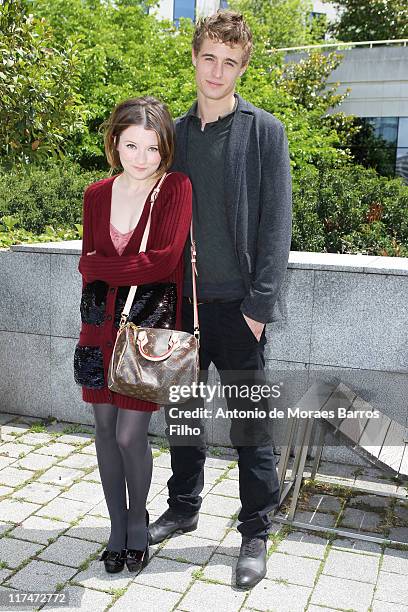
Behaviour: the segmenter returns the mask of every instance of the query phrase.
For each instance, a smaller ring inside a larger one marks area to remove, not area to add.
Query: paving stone
[[[36,451],[40,454],[49,455],[57,457],[64,457],[70,454],[75,451],[75,447],[71,445],[65,444],[59,442],[55,442],[55,443],[44,446]]]
[[[164,491],[167,495],[167,488],[165,485],[157,483],[151,483],[150,488],[148,493],[147,502],[150,502],[155,496]]]
[[[252,589],[246,602],[247,607],[259,610],[266,610],[269,612],[303,612],[311,592],[310,588],[304,586],[279,583],[264,579]]]
[[[310,612],[333,612],[333,608],[329,608],[325,607],[310,605],[312,606],[308,606],[307,611]]]
[[[408,582],[406,579],[402,579],[400,574],[387,572],[381,570],[379,576],[375,596],[377,600],[406,605],[408,601]]]
[[[379,565],[379,558],[371,555],[364,555],[340,551],[331,549],[329,553],[323,569],[323,573],[329,575],[347,579],[352,576],[354,580],[376,584]]]
[[[21,443],[13,442],[9,442],[2,445],[0,450],[1,450],[2,455],[4,454],[10,457],[17,458],[21,456],[27,455],[28,453],[32,451],[32,447],[28,445]]]
[[[357,509],[353,508],[346,508],[343,516],[341,520],[341,526],[345,527],[349,527],[358,530],[363,530],[367,531],[379,528],[382,518],[376,513]]]
[[[383,496],[375,495],[359,495],[350,498],[348,502],[348,506],[352,507],[367,506],[375,510],[382,510],[386,509],[390,502],[389,498]]]
[[[211,493],[214,494],[239,498],[239,489],[238,482],[234,480],[230,479],[224,479],[212,488]]]
[[[68,486],[72,484],[75,479],[81,478],[83,474],[80,470],[72,468],[66,468],[56,465],[46,471],[38,480],[40,482],[48,482],[52,484],[56,484],[62,486]]]
[[[8,582],[11,586],[24,591],[35,591],[54,592],[57,584],[64,583],[72,577],[77,570],[64,566],[37,560],[32,560],[12,577]]]
[[[0,453],[0,470],[2,470],[7,467],[13,464],[14,468],[17,464],[15,457],[3,456]]]
[[[172,475],[172,473],[171,469],[166,468],[154,465],[152,475],[152,482],[155,483],[163,485],[167,485],[167,482]]]
[[[2,437],[2,441],[9,440],[14,440],[18,437],[27,432],[28,428],[22,424],[18,424],[15,422],[6,425],[2,425],[1,430]]]
[[[24,444],[33,445],[43,444],[47,444],[51,441],[52,437],[48,433],[44,432],[28,432],[19,438]]]
[[[224,535],[227,528],[231,526],[231,519],[223,517],[214,516],[203,514],[201,514],[199,518],[197,530],[194,533],[195,537],[209,539],[217,540],[217,541],[221,540]]]
[[[388,538],[397,542],[406,543],[408,543],[408,528],[406,527],[394,527],[390,529]]]
[[[109,520],[105,518],[94,516],[87,514],[74,526],[69,529],[66,533],[66,535],[95,542],[104,543],[109,539],[111,529]]]
[[[164,511],[168,509],[168,495],[157,494],[151,501],[150,500],[147,504],[149,511],[153,511],[159,514],[159,515],[163,513]]]
[[[332,548],[342,549],[349,552],[364,552],[364,554],[368,554],[375,555],[379,556],[382,552],[381,545],[373,542],[366,541],[354,539],[342,538],[336,538],[332,543]]]
[[[363,582],[351,580],[346,580],[339,578],[325,575],[321,575],[319,578],[311,599],[311,603],[319,605],[350,610],[357,612],[367,612],[371,602],[374,590],[374,585]]]
[[[235,529],[231,529],[227,534],[218,547],[217,546],[216,552],[220,554],[238,557],[242,540],[242,535]]]
[[[314,558],[323,559],[324,554],[328,541],[327,539],[307,534],[296,530],[295,532],[289,533],[287,537],[278,544],[278,551],[303,557],[312,557]]]
[[[49,545],[39,556],[40,559],[57,563],[73,567],[78,567],[86,560],[100,549],[100,544],[83,540],[81,540],[63,535],[59,537],[57,541]]]
[[[326,527],[332,527],[335,525],[336,519],[332,514],[323,513],[319,512],[296,512],[295,516],[295,520],[304,523],[309,523],[313,525],[321,526]]]
[[[96,456],[96,449],[95,444],[93,441],[92,443],[85,446],[81,449],[81,453],[87,454],[91,454]]]
[[[33,482],[20,489],[14,493],[11,497],[14,498],[21,498],[27,501],[40,504],[45,503],[49,501],[54,498],[61,493],[61,489],[53,485],[37,482]]]
[[[15,487],[31,479],[33,475],[33,472],[25,469],[17,469],[14,467],[10,466],[6,467],[0,471],[0,484],[8,486]]]
[[[1,522],[0,520],[0,536],[1,536],[15,526],[13,525],[15,524],[8,522]]]
[[[306,501],[308,509],[312,510],[318,510],[318,512],[334,512],[338,513],[340,509],[343,501],[339,498],[331,495],[323,495],[317,494],[311,496],[309,500]]]
[[[82,433],[64,434],[58,437],[58,441],[61,443],[65,443],[74,445],[78,447],[90,442],[88,441],[94,439],[94,429],[90,429],[88,433]]]
[[[408,550],[400,550],[389,548],[387,548],[384,552],[383,560],[381,569],[383,571],[401,574],[408,576]]]
[[[34,471],[47,469],[57,461],[56,457],[38,454],[37,452],[32,452],[25,457],[17,461],[14,465],[17,467],[21,467],[25,469],[32,470]]]
[[[177,602],[180,598],[180,593],[173,592],[138,584],[132,584],[128,589],[123,596],[120,597],[110,609],[110,611],[117,612],[129,612],[129,610],[135,610],[135,602],[137,602],[137,612],[169,612],[173,610]]]
[[[166,453],[162,452],[159,456],[153,458],[154,467],[158,467],[169,468],[171,469],[171,458],[170,453]]]
[[[134,583],[138,583],[154,587],[160,586],[163,589],[168,589],[182,593],[186,590],[193,578],[192,574],[198,568],[188,563],[181,563],[175,560],[171,560],[162,558],[156,556],[152,559],[144,570],[135,578]]]
[[[9,422],[14,420],[16,417],[16,415],[9,413],[8,413],[2,412],[4,413],[0,413],[0,424],[2,425]]]
[[[237,590],[233,590],[228,586],[196,581],[181,601],[178,606],[181,610],[189,612],[196,612],[203,609],[203,605],[204,601],[207,610],[217,610],[217,612],[237,612],[241,607],[245,598],[246,594]]]
[[[220,583],[226,584],[235,587],[235,576],[237,560],[236,557],[219,554],[214,554],[210,561],[204,569],[204,578],[214,580]]]
[[[61,494],[61,498],[66,498],[80,501],[83,500],[87,500],[87,503],[95,505],[101,502],[104,498],[104,493],[101,485],[96,483],[88,482],[79,482],[71,486],[70,489]]]
[[[230,517],[238,513],[241,507],[240,499],[218,495],[213,495],[212,493],[208,493],[203,500],[200,511],[205,514],[210,514],[216,516]]]
[[[6,563],[9,568],[16,568],[26,559],[34,555],[42,550],[43,546],[38,544],[34,544],[30,542],[27,542],[13,538],[7,537],[1,538],[0,556],[0,560]]]
[[[395,517],[401,521],[406,522],[408,522],[408,508],[405,502],[397,502],[394,509],[394,513]]]
[[[4,582],[4,581],[12,572],[12,570],[2,569],[0,569],[0,583]]]
[[[100,503],[94,506],[87,514],[91,515],[100,516],[109,519],[109,512],[106,503],[107,502],[103,499]]]
[[[160,550],[158,555],[175,559],[183,559],[184,561],[199,565],[202,565],[208,561],[216,547],[216,543],[212,540],[201,538],[197,538],[193,535],[182,535],[178,536],[173,536]]]
[[[127,571],[114,574],[110,574],[105,571],[104,564],[102,561],[96,560],[91,562],[87,569],[75,575],[74,582],[88,588],[105,591],[112,589],[121,589],[127,587],[134,577]]]
[[[101,480],[99,470],[97,467],[96,469],[89,473],[83,476],[82,479],[84,481],[92,481],[96,482],[101,483]]]
[[[228,470],[228,478],[230,478],[233,480],[239,480],[239,470],[238,466],[235,466],[235,467]]]
[[[78,612],[78,610],[97,612],[103,612],[112,601],[112,595],[77,586],[73,586],[63,589],[70,604],[63,607],[57,607],[52,603],[47,604],[41,609],[49,612],[60,611],[67,612]]]
[[[69,456],[58,463],[59,466],[74,468],[79,469],[88,468],[97,466],[97,458],[92,455],[86,454],[82,453],[75,453]]]
[[[390,603],[382,601],[375,600],[373,601],[372,612],[408,612],[408,606]]]
[[[0,486],[0,497],[7,495],[13,492],[14,490],[14,488],[12,487],[1,485]]]
[[[24,502],[13,500],[8,498],[3,500],[0,505],[0,520],[9,522],[18,523],[22,521],[41,507],[39,505],[28,502]]]
[[[320,565],[320,560],[314,559],[301,558],[296,556],[284,554],[277,552],[273,552],[267,562],[267,578],[275,580],[284,580],[294,584],[312,587],[318,570]]]
[[[53,500],[39,510],[36,515],[50,517],[69,522],[77,519],[82,515],[87,513],[92,508],[92,504],[76,500],[73,500],[59,497]]]
[[[28,518],[12,531],[11,533],[14,537],[44,544],[48,544],[48,540],[56,538],[65,530],[69,527],[69,523],[60,521],[57,521],[34,515]]]
[[[225,456],[224,458],[220,457],[208,456],[205,463],[205,468],[214,468],[218,469],[225,470],[227,469],[229,464],[236,458],[232,456]]]

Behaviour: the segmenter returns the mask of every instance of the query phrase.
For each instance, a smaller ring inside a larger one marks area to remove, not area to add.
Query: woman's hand
[[[92,255],[96,254],[96,250],[93,251],[88,253],[86,254],[88,255]]]

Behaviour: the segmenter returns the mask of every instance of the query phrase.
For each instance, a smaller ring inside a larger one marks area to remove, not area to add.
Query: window
[[[178,27],[180,18],[190,18],[193,22],[195,19],[195,4],[196,4],[195,0],[174,0],[174,4],[173,19],[176,26]]]
[[[408,184],[408,117],[400,117],[399,120],[398,134],[396,160],[396,174],[403,177],[406,183]]]

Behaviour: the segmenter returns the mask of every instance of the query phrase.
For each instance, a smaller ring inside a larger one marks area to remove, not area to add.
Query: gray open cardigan
[[[271,114],[251,104],[237,94],[238,101],[225,151],[224,168],[225,208],[243,279],[248,292],[241,305],[242,312],[254,320],[266,323],[281,319],[286,312],[284,300],[281,294],[282,285],[287,267],[291,240],[292,190],[287,137],[282,123]],[[189,175],[187,152],[187,134],[188,118],[194,109],[195,103],[186,114],[176,119],[176,154],[172,169]]]

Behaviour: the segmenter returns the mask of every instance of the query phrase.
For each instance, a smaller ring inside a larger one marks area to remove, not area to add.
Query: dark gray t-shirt
[[[211,123],[206,123],[202,131],[201,120],[197,115],[197,105],[193,114],[189,116],[187,147],[188,172],[193,188],[193,225],[197,250],[197,294],[199,298],[206,299],[219,298],[230,300],[243,298],[246,292],[226,215],[224,193],[224,157],[223,153],[229,134],[238,99],[232,112]],[[188,240],[184,253],[185,269],[184,288],[183,295],[192,297],[192,287],[190,253],[190,241]]]

